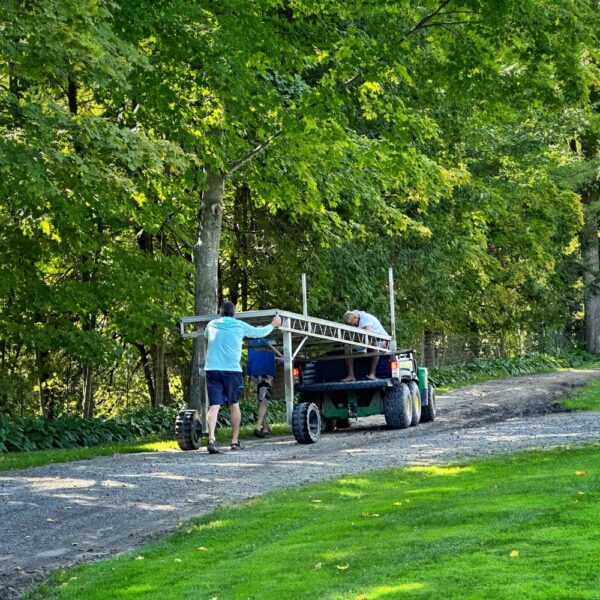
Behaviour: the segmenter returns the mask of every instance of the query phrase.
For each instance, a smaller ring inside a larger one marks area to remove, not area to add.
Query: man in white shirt
[[[353,310],[345,312],[343,320],[345,324],[352,326],[357,327],[380,334],[388,335],[386,331],[376,317],[366,312],[357,310]],[[373,380],[377,379],[376,374],[377,365],[379,360],[379,356],[373,356],[371,360],[370,371],[366,379]],[[355,381],[353,358],[347,358],[348,375],[342,380],[344,382]],[[377,343],[382,349],[387,347],[387,341],[382,341]]]

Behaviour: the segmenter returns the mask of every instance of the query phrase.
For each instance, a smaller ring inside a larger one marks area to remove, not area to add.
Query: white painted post
[[[307,281],[306,274],[302,272],[302,288],[303,310],[303,314],[304,316],[308,316],[307,296]]]
[[[396,349],[396,334],[395,311],[394,289],[393,268],[389,267],[388,277],[388,281],[390,301],[390,309],[391,331],[392,340],[391,343],[391,349],[394,350]]]
[[[292,423],[292,415],[294,404],[294,389],[293,366],[292,333],[289,331],[290,321],[289,317],[285,317],[282,324],[283,334],[283,361],[284,379],[286,406],[287,421],[290,426]]]

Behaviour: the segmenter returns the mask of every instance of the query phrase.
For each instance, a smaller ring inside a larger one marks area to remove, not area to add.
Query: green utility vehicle
[[[303,314],[277,309],[240,312],[235,317],[253,325],[260,326],[270,322],[275,315],[281,316],[282,325],[270,334],[268,346],[282,364],[287,419],[298,443],[309,444],[317,442],[321,432],[348,427],[351,419],[371,415],[383,414],[389,428],[399,429],[434,420],[436,415],[435,389],[428,381],[427,369],[418,367],[412,350],[396,350],[393,271],[390,267],[388,275],[388,286],[390,297],[390,335],[337,322],[309,316],[307,306],[306,277],[302,276]],[[191,450],[199,448],[202,435],[206,430],[206,398],[201,412],[191,407],[179,413],[176,423],[177,439],[181,450]],[[180,331],[183,338],[198,338],[197,366],[202,388],[204,388],[204,362],[206,341],[203,334],[207,323],[219,316],[215,314],[179,318]],[[354,361],[355,381],[342,382],[346,375],[346,360],[351,357]],[[373,356],[379,356],[375,380],[367,377]]]
[[[402,350],[380,355],[375,380],[366,378],[373,353],[358,355],[353,353],[355,381],[345,382],[341,381],[347,373],[346,360],[350,355],[332,354],[297,366],[294,373],[296,377],[295,390],[299,400],[292,413],[292,427],[295,438],[299,443],[308,444],[317,442],[321,433],[349,427],[351,419],[373,415],[383,414],[388,427],[392,429],[406,428],[434,420],[436,415],[435,388],[428,381],[427,368],[418,367],[412,350]]]

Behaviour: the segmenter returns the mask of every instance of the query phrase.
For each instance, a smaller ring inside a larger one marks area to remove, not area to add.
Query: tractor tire
[[[346,429],[351,427],[351,423],[349,418],[339,418],[337,419],[337,423],[336,425],[338,429]]]
[[[318,441],[321,431],[321,419],[319,409],[314,403],[304,402],[296,406],[293,411],[292,418],[292,428],[294,436],[297,442],[303,444],[312,444]]]
[[[428,384],[427,393],[428,403],[422,407],[421,422],[433,422],[435,419],[437,411],[436,408],[436,398],[435,389],[432,384]]]
[[[422,416],[422,405],[420,391],[417,383],[413,381],[408,384],[408,385],[411,396],[412,406],[412,413],[411,426],[417,426],[421,420]]]
[[[180,449],[185,451],[192,450],[197,450],[200,446],[202,434],[202,425],[199,411],[195,410],[183,410],[178,413],[175,424],[175,432],[178,445]]]
[[[405,383],[401,383],[390,388],[384,393],[383,404],[385,420],[388,427],[392,429],[404,429],[410,426],[412,419],[412,404],[411,395],[408,387]]]

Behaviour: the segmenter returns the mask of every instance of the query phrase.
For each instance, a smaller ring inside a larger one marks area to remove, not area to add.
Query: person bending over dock
[[[347,325],[358,327],[378,334],[389,335],[376,317],[364,311],[352,310],[344,313],[343,322]],[[347,368],[347,376],[340,381],[344,382],[355,381],[354,366],[354,358],[346,358]],[[372,380],[376,380],[376,372],[379,356],[374,356],[371,358],[370,371],[366,378]],[[387,348],[387,341],[381,340],[376,343],[382,349]]]

